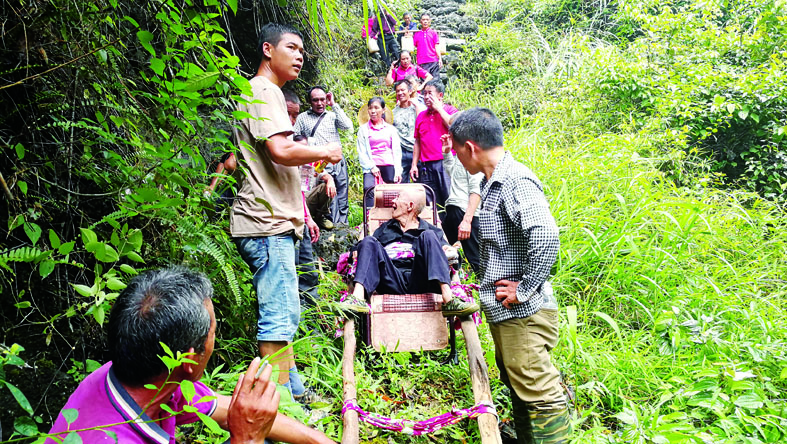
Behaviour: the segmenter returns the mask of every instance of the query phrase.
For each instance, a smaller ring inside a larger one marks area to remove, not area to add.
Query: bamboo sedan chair
[[[394,294],[371,294],[371,308],[369,316],[365,316],[361,331],[364,342],[371,345],[377,351],[391,351],[400,352],[441,350],[450,345],[450,351],[446,362],[456,363],[455,332],[449,326],[441,312],[442,300],[441,295],[432,293],[395,295]],[[434,203],[434,192],[430,187],[419,184],[380,184],[366,192],[364,200],[364,227],[362,237],[369,236],[384,223],[392,218],[393,202],[404,189],[411,188],[422,194],[427,204],[418,217],[434,225],[441,226]],[[372,208],[366,208],[367,197],[371,197],[375,198]],[[449,264],[458,265],[458,257],[448,257]],[[452,266],[451,276],[458,281],[458,275]],[[412,325],[419,325],[418,329],[413,329]]]
[[[456,361],[455,331],[441,313],[442,297],[438,293],[396,295],[372,294],[370,314],[359,317],[361,339],[378,351],[412,351],[416,352],[443,349],[450,345],[451,350],[447,361]],[[423,184],[380,184],[366,192],[363,199],[364,220],[361,238],[374,232],[381,224],[390,220],[393,212],[393,202],[403,190],[410,188],[424,194],[427,204],[418,217],[440,227],[433,189]],[[472,319],[468,316],[461,323],[466,345],[475,403],[492,401],[488,373],[476,327]],[[344,401],[355,400],[356,396],[354,365],[356,343],[355,332],[355,318],[347,317],[343,331],[344,342],[343,369]],[[497,423],[497,417],[491,414],[482,414],[477,418],[483,444],[502,443]],[[347,410],[344,414],[343,444],[354,444],[359,442],[358,412]],[[373,195],[374,204],[367,212],[366,201]],[[458,274],[452,265],[452,282],[458,282]],[[449,257],[449,264],[458,265],[458,257]]]

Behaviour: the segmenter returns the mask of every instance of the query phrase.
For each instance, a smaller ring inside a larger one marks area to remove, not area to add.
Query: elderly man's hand
[[[495,282],[496,289],[495,296],[498,301],[501,301],[503,306],[508,309],[511,309],[513,305],[519,304],[516,291],[519,284],[519,281],[499,280]]]
[[[464,217],[458,227],[458,235],[457,237],[459,241],[466,240],[470,237],[471,233],[472,227],[471,221],[466,220]]]
[[[229,405],[227,422],[231,437],[231,443],[261,443],[268,436],[277,414],[280,396],[276,390],[276,384],[270,380],[273,367],[268,364],[257,378],[257,372],[260,366],[260,358],[258,357],[253,360],[245,374],[240,377],[237,383]]]

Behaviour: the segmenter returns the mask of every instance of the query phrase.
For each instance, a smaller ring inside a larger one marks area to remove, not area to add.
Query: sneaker
[[[479,306],[474,302],[467,302],[457,297],[453,297],[448,303],[442,303],[442,314],[445,316],[454,316],[465,317],[479,310]]]
[[[306,387],[302,395],[294,396],[293,397],[295,401],[306,406],[309,406],[314,403],[318,402],[322,402],[323,400],[311,387]]]
[[[338,308],[350,311],[357,313],[369,313],[369,308],[368,304],[364,301],[359,300],[354,296],[350,294],[346,296],[344,301],[339,302],[336,304]]]
[[[317,224],[323,229],[327,230],[331,230],[336,227],[335,226],[333,222],[330,219],[326,218],[322,218],[318,220],[317,219]]]

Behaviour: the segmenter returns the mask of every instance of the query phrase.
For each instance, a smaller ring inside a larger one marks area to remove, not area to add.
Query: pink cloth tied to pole
[[[477,293],[480,287],[476,284],[470,284],[452,283],[450,286],[454,297],[457,297],[467,302],[475,302],[473,292]],[[479,311],[472,313],[471,317],[475,325],[480,325],[482,321],[480,313]],[[461,318],[455,318],[454,326],[455,330],[461,330]]]
[[[342,409],[342,417],[349,409],[357,412],[361,421],[379,428],[411,435],[418,436],[435,432],[443,428],[457,423],[466,418],[474,419],[480,415],[488,413],[493,414],[497,417],[494,405],[489,402],[481,402],[470,408],[464,409],[458,409],[454,408],[449,412],[421,421],[388,418],[378,414],[366,412],[359,407],[355,399],[346,400]]]

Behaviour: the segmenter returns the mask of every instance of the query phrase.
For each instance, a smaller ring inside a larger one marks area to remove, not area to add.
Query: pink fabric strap
[[[494,405],[489,402],[481,402],[470,408],[466,409],[453,409],[449,412],[421,421],[417,421],[402,419],[395,419],[384,417],[378,414],[366,412],[359,407],[355,399],[346,400],[341,411],[343,416],[349,409],[357,412],[360,420],[376,427],[388,430],[416,436],[432,433],[443,428],[457,423],[466,418],[475,419],[480,415],[488,413],[497,416]]]

